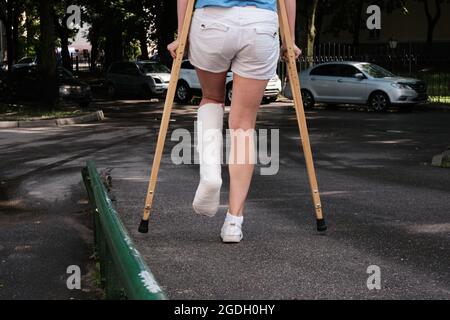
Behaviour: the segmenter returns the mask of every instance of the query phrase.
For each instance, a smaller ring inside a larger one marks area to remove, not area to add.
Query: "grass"
[[[0,104],[0,121],[20,121],[43,120],[49,120],[53,119],[73,117],[87,114],[93,110],[87,109],[82,109],[77,106],[63,106],[59,107],[55,110],[50,110],[48,107],[40,105],[33,105],[11,104]]]
[[[430,96],[430,101],[434,103],[449,104],[450,106],[450,96]]]

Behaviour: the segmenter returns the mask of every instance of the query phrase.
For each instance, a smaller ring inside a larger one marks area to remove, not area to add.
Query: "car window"
[[[360,68],[366,73],[370,76],[376,78],[383,78],[392,77],[396,76],[394,74],[379,66],[374,64],[366,63],[362,63],[364,64],[359,64],[359,68]]]
[[[138,65],[140,69],[143,73],[170,73],[170,70],[164,65],[160,63],[140,63]]]
[[[343,64],[338,66],[338,74],[341,78],[342,77],[354,78],[357,73],[360,73],[360,71],[356,68],[355,67],[350,65]]]
[[[24,58],[20,60],[17,62],[20,64],[29,64],[33,62],[33,58]]]
[[[137,66],[133,63],[126,63],[123,69],[123,72],[121,73],[128,75],[137,75],[137,70],[138,72]]]
[[[322,65],[317,67],[311,71],[310,75],[315,76],[338,76],[338,70],[337,66],[339,65],[332,64],[328,64],[326,65]]]

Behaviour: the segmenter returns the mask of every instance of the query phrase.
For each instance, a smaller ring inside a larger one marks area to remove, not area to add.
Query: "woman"
[[[226,75],[230,69],[234,73],[231,110],[229,117],[229,128],[232,133],[231,153],[229,161],[230,186],[229,199],[229,209],[220,235],[224,243],[239,243],[243,237],[242,229],[244,206],[248,193],[254,169],[254,148],[252,139],[234,139],[235,132],[254,132],[257,113],[269,80],[275,75],[280,55],[280,48],[278,30],[277,0],[197,0],[189,37],[189,60],[196,68],[203,94],[198,113],[198,148],[200,155],[200,182],[192,205],[196,213],[208,216],[215,216],[220,203],[221,173],[221,154],[223,139],[222,138]],[[295,35],[295,22],[296,4],[295,0],[285,0],[291,34]],[[178,34],[181,34],[188,0],[178,0]],[[174,59],[180,42],[176,40],[167,47]],[[237,154],[245,154],[245,161],[236,161]],[[302,53],[296,45],[295,50],[297,57]],[[286,53],[284,44],[281,50],[284,57]]]

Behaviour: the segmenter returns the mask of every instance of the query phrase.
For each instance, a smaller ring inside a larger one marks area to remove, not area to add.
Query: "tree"
[[[151,7],[151,11],[154,17],[155,31],[153,35],[153,40],[157,42],[157,49],[159,57],[162,63],[169,65],[172,63],[172,59],[166,48],[174,39],[178,28],[177,19],[177,1],[161,1],[153,0],[153,6]]]
[[[317,33],[316,22],[320,5],[323,0],[308,0],[297,3],[297,15],[298,21],[296,28],[296,39],[299,39],[300,46],[303,47],[303,55],[306,56],[308,61],[311,62],[314,54],[314,45]]]
[[[43,97],[44,102],[48,103],[50,108],[56,107],[56,104],[58,95],[57,78],[56,44],[56,33],[53,15],[54,0],[39,0],[40,32],[41,30],[39,57],[39,72],[40,72]]]
[[[69,44],[70,40],[78,30],[72,30],[67,27],[67,23],[70,16],[67,12],[67,8],[69,4],[67,0],[64,0],[56,4],[52,11],[53,19],[57,34],[60,40],[61,50],[62,64],[65,69],[72,70],[73,65],[69,50]],[[70,4],[74,4],[71,0]]]
[[[426,16],[427,22],[427,39],[426,37],[427,44],[431,45],[433,43],[434,33],[436,26],[440,19],[442,15],[442,9],[441,7],[444,2],[444,0],[417,0],[423,4],[424,10]],[[434,6],[435,8],[434,13],[432,12],[431,3],[434,2]],[[449,2],[448,0],[447,3]]]
[[[18,28],[19,30],[19,16],[23,3],[21,0],[1,0],[0,2],[1,14],[0,18],[3,22],[5,26],[6,31],[7,49],[8,65],[8,69],[11,70],[12,65],[17,61],[18,57],[17,47],[19,35]]]
[[[331,22],[323,32],[333,32],[337,37],[340,32],[347,31],[352,35],[352,41],[354,46],[360,46],[361,31],[365,29],[366,9],[369,5],[378,5],[386,13],[392,13],[394,10],[401,9],[407,12],[404,0],[349,0],[345,1],[337,0],[322,1],[322,5],[320,8],[321,14],[330,16]]]

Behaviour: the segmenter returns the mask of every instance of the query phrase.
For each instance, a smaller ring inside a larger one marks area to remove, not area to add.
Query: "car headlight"
[[[59,91],[61,95],[69,95],[75,93],[81,93],[86,91],[86,89],[80,86],[76,86],[64,85],[62,86],[60,86]]]
[[[161,78],[157,77],[153,77],[154,82],[157,84],[162,84],[163,82],[163,80]]]
[[[401,83],[394,83],[390,84],[395,88],[400,89],[405,89],[410,90],[412,89],[409,85]]]
[[[59,89],[59,93],[62,95],[69,95],[70,93],[70,87],[68,86],[60,86]]]

